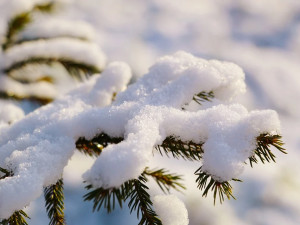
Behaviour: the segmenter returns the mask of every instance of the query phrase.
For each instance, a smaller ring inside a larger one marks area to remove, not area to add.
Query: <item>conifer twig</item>
[[[202,167],[200,167],[196,172],[195,170],[195,175],[199,176],[196,178],[197,186],[200,190],[204,190],[202,196],[206,198],[210,189],[213,193],[214,201],[214,205],[216,202],[217,194],[220,202],[221,204],[224,200],[224,196],[225,196],[229,199],[232,197],[234,199],[236,198],[233,196],[232,187],[228,181],[220,182],[214,179],[208,174],[206,172],[202,171]],[[241,182],[241,180],[237,179],[232,179],[233,181],[237,181]]]
[[[65,224],[64,213],[64,204],[63,183],[63,179],[59,179],[56,184],[52,185],[49,186],[44,189],[45,205],[50,221],[49,225],[63,225]]]
[[[90,140],[85,139],[84,137],[80,137],[76,142],[76,148],[80,151],[90,156],[99,156],[104,148],[108,146],[110,144],[116,144],[122,141],[123,139],[124,138],[116,137],[111,137],[104,133],[100,133]]]
[[[174,174],[168,173],[168,171],[164,169],[153,170],[149,170],[147,167],[143,173],[143,174],[147,176],[151,176],[156,182],[160,188],[164,193],[169,193],[171,188],[176,189],[174,190],[180,191],[180,189],[186,189],[184,185],[178,181],[180,181],[182,180],[182,176]]]
[[[28,224],[25,219],[25,218],[30,219],[26,213],[22,210],[18,211],[17,211],[13,213],[14,214],[10,216],[10,218],[3,220],[0,222],[1,225],[28,225]]]
[[[281,141],[282,137],[279,135],[273,135],[265,133],[260,135],[257,138],[257,147],[254,151],[253,156],[249,157],[249,161],[252,168],[253,167],[253,163],[258,163],[258,159],[259,160],[263,163],[265,163],[265,161],[269,162],[271,161],[276,162],[275,160],[276,156],[273,153],[270,148],[272,146],[274,147],[281,152],[285,154],[287,154],[286,150],[282,147],[284,143]]]
[[[203,102],[206,101],[210,101],[215,97],[213,91],[210,91],[208,92],[203,91],[199,93],[195,95],[194,94],[193,100],[199,104],[202,105]]]
[[[181,158],[189,160],[194,160],[199,161],[202,157],[203,151],[202,147],[203,143],[198,144],[191,141],[187,142],[184,142],[172,136],[170,136],[165,139],[161,145],[156,146],[156,151],[157,149],[162,156],[163,151],[167,156],[170,154],[175,158]]]
[[[87,64],[83,62],[78,62],[71,59],[63,58],[43,57],[33,57],[28,59],[21,61],[15,63],[4,70],[5,73],[9,73],[13,71],[21,68],[26,65],[39,63],[40,64],[49,64],[54,62],[58,62],[62,64],[68,71],[68,72],[76,78],[80,80],[82,79],[82,78],[79,71],[80,71],[86,75],[88,75],[101,72],[101,69],[96,67],[97,66]]]
[[[33,101],[31,102],[36,102],[40,104],[47,104],[54,100],[49,98],[43,97],[34,96],[22,95],[23,96],[15,94],[17,93],[6,92],[0,91],[0,98],[3,99],[9,99],[13,100],[20,101],[26,98],[28,100]]]
[[[122,209],[122,205],[125,200],[126,196],[130,193],[133,187],[133,182],[131,181],[127,181],[118,188],[112,188],[108,189],[100,188],[95,188],[91,185],[86,186],[86,189],[89,190],[94,189],[88,193],[84,196],[84,201],[93,201],[93,211],[97,210],[98,212],[103,206],[107,211],[109,213],[115,209],[116,204],[117,202]]]
[[[147,191],[149,188],[144,184],[148,181],[147,180],[144,175],[142,175],[137,179],[133,180],[134,186],[134,187],[131,192],[127,197],[126,199],[130,199],[128,206],[129,206],[131,214],[133,210],[137,210],[137,216],[139,220],[141,214],[141,219],[139,223],[139,225],[162,225],[161,221],[157,216],[155,212],[152,208],[153,204]]]
[[[13,176],[13,172],[8,170],[1,167],[0,168],[0,172],[4,174],[5,175],[0,176],[0,180],[6,178],[6,177],[10,177]]]
[[[32,20],[32,13],[36,11],[46,12],[50,13],[49,12],[53,11],[55,4],[56,3],[50,2],[49,3],[41,4],[35,6],[31,11],[27,11],[19,14],[14,17],[9,21],[5,39],[5,41],[2,45],[3,50],[5,50],[14,45],[16,40],[15,39],[16,35],[20,32],[25,29],[25,28]]]

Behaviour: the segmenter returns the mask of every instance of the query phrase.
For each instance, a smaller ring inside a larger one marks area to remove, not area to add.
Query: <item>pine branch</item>
[[[181,158],[189,160],[200,160],[202,157],[203,151],[202,147],[203,143],[198,144],[191,141],[187,142],[182,142],[184,141],[179,140],[172,136],[169,136],[164,140],[162,144],[155,147],[160,153],[162,155],[163,155],[163,151],[168,157],[171,153],[174,158]]]
[[[265,163],[265,161],[269,162],[271,161],[276,162],[275,159],[276,158],[272,151],[270,149],[271,146],[275,147],[276,149],[285,154],[287,154],[286,150],[282,147],[284,143],[283,143],[281,139],[282,137],[279,135],[273,135],[265,133],[257,137],[257,147],[254,151],[254,153],[249,159],[251,167],[253,167],[253,163],[258,163],[259,159],[262,163]]]
[[[25,12],[16,16],[12,19],[9,22],[7,31],[6,35],[6,39],[2,46],[3,50],[5,50],[14,44],[14,36],[25,28],[27,24],[29,24],[32,20],[30,13],[31,12]]]
[[[203,171],[201,166],[196,172],[195,170],[195,175],[199,176],[196,178],[197,186],[200,190],[204,190],[202,196],[207,197],[209,191],[210,189],[213,193],[214,201],[214,205],[216,202],[217,195],[219,196],[219,200],[221,204],[224,200],[224,196],[225,196],[229,199],[232,197],[234,199],[236,198],[233,196],[232,187],[228,181],[222,182],[217,181],[205,172]],[[232,179],[233,181],[237,181],[241,182],[241,180],[236,179]]]
[[[122,205],[125,200],[126,196],[130,193],[133,188],[133,182],[131,181],[127,181],[122,185],[118,188],[105,189],[103,188],[94,188],[90,185],[86,186],[86,189],[91,190],[89,189],[94,189],[88,193],[84,196],[84,201],[93,201],[93,211],[97,210],[98,211],[103,207],[107,210],[107,214],[108,213],[115,209],[116,204],[117,202],[122,209]]]
[[[110,144],[116,144],[122,141],[123,139],[124,138],[116,137],[111,137],[104,133],[100,133],[92,139],[91,140],[87,140],[83,137],[80,137],[76,142],[76,148],[80,151],[90,156],[99,156],[104,148],[108,146]]]
[[[49,13],[53,11],[55,7],[55,3],[51,2],[46,4],[36,5],[33,9],[33,10],[21,13],[17,15],[9,21],[5,39],[5,41],[2,45],[3,50],[5,50],[14,45],[16,40],[15,40],[16,35],[23,30],[24,30],[27,25],[31,22],[32,22],[32,13],[35,11],[40,11],[45,13],[45,12]]]
[[[65,224],[64,213],[64,203],[63,184],[63,180],[61,179],[59,180],[58,180],[56,184],[52,185],[49,186],[44,189],[45,205],[50,221],[49,225],[63,225]]]
[[[100,73],[101,71],[102,70],[98,68],[93,65],[90,65],[80,62],[73,61],[72,59],[61,58],[57,58],[35,57],[34,58],[30,58],[26,60],[15,63],[9,67],[4,70],[5,73],[9,73],[15,70],[19,69],[28,64],[32,64],[36,63],[43,64],[50,64],[54,62],[58,62],[62,64],[68,71],[70,74],[79,80],[82,80],[82,73],[86,76],[91,75],[89,74]]]
[[[45,13],[52,13],[54,11],[56,4],[55,2],[48,2],[50,3],[40,4],[36,5],[33,10],[34,11],[39,11]]]
[[[193,100],[199,104],[202,105],[203,102],[206,101],[210,101],[215,97],[213,91],[207,92],[203,91],[201,92],[196,95],[194,95]]]
[[[137,217],[139,218],[141,213],[141,219],[139,223],[139,225],[162,225],[162,224],[160,220],[155,212],[152,208],[153,204],[147,191],[149,188],[144,184],[148,181],[147,180],[144,175],[142,175],[137,179],[133,180],[134,185],[134,189],[131,192],[127,197],[126,199],[130,199],[130,200],[128,205],[132,213],[133,210],[137,210]]]
[[[28,225],[28,224],[25,219],[25,218],[30,219],[26,213],[22,210],[14,212],[14,214],[8,219],[2,220],[0,223],[2,225]]]
[[[16,40],[14,43],[14,45],[20,45],[29,42],[31,42],[43,40],[49,40],[65,38],[74,38],[83,41],[89,42],[90,40],[85,37],[72,36],[71,34],[69,35],[58,35],[49,37],[47,36],[30,37],[28,37]]]
[[[187,142],[182,142],[184,141],[179,140],[172,136],[169,136],[164,140],[162,144],[155,147],[162,156],[164,152],[168,157],[170,153],[175,158],[181,158],[189,160],[200,160],[202,157],[203,151],[202,147],[203,143],[198,144],[191,141]],[[111,144],[117,144],[124,140],[122,137],[111,137],[104,133],[100,133],[91,140],[87,140],[83,137],[80,137],[76,142],[76,148],[80,151],[90,156],[98,156],[104,148]]]
[[[7,178],[5,177],[9,177],[13,176],[13,172],[8,170],[1,167],[0,168],[0,172],[4,174],[5,175],[0,176],[0,180],[3,179]]]
[[[0,98],[2,99],[6,99],[20,101],[24,99],[31,100],[29,101],[40,103],[38,104],[44,105],[49,103],[54,100],[52,99],[42,97],[34,96],[24,96],[18,95],[15,93],[7,92],[0,91]]]
[[[164,169],[153,170],[151,171],[147,167],[143,173],[145,175],[150,176],[153,178],[164,193],[169,193],[171,188],[176,189],[174,190],[180,191],[180,189],[186,189],[184,185],[178,181],[182,181],[182,176],[177,175],[168,173],[169,172]]]

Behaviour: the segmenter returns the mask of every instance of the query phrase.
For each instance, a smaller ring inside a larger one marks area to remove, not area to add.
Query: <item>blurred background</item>
[[[277,157],[277,163],[262,165],[247,166],[242,176],[243,183],[234,184],[234,194],[237,200],[231,200],[215,207],[211,198],[201,198],[201,192],[196,188],[194,172],[199,166],[188,162],[158,158],[157,163],[164,163],[169,170],[183,175],[188,188],[184,193],[176,193],[185,203],[189,213],[190,225],[236,225],[271,225],[275,224],[296,225],[300,224],[300,166],[299,161],[300,149],[300,0],[262,0],[258,1],[238,0],[86,0],[69,0],[54,16],[59,20],[81,20],[91,25],[95,31],[94,41],[106,54],[108,63],[115,60],[127,62],[131,67],[136,79],[146,73],[157,57],[183,50],[203,58],[224,60],[234,62],[243,68],[246,74],[247,94],[236,99],[250,110],[259,109],[273,109],[278,112],[282,123],[282,137],[289,155],[284,155],[274,150]],[[84,224],[127,225],[137,224],[136,213],[130,214],[125,204],[124,209],[118,209],[108,216],[105,212],[92,212],[92,203],[82,201],[84,190],[80,174],[92,163],[92,159],[85,159],[76,154],[72,159],[65,171],[66,216],[67,224],[78,225]],[[30,205],[27,211],[31,217],[30,225],[48,224],[42,197]],[[160,192],[154,187],[152,193]],[[73,30],[80,29],[74,25]]]

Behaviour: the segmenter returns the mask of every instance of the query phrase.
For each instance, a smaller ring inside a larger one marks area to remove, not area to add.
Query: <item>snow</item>
[[[39,97],[41,98],[52,99],[62,94],[67,92],[71,89],[76,86],[77,83],[62,64],[57,62],[53,62],[48,64],[41,64],[35,63],[31,64],[27,64],[19,69],[18,70],[14,70],[9,74],[9,78],[4,76],[3,77],[3,82],[0,83],[0,89],[4,89],[2,90],[8,92],[15,94],[22,94],[22,96]],[[52,82],[40,82],[45,78],[46,78]],[[28,82],[28,84],[19,82],[17,80]],[[38,87],[41,83],[45,87]],[[17,89],[15,85],[17,85]],[[33,83],[36,82],[36,84]]]
[[[0,123],[13,123],[17,121],[18,120],[22,119],[24,116],[24,111],[19,107],[15,104],[9,102],[1,101],[0,102]]]
[[[203,91],[214,91],[215,97],[224,100],[229,100],[237,95],[241,95],[245,92],[244,73],[240,67],[232,63],[226,62],[222,62],[215,60],[205,60],[194,56],[183,51],[179,51],[172,55],[168,56],[162,57],[150,68],[149,73],[145,75],[141,78],[125,92],[119,95],[117,102],[127,101],[139,98],[148,98],[145,103],[154,104],[162,104],[162,100],[167,105],[179,107],[186,103],[190,102],[193,96]],[[151,94],[151,98],[148,96]]]
[[[151,161],[154,147],[162,143],[165,138],[172,135],[184,141],[192,140],[198,143],[204,142],[203,169],[219,181],[229,180],[235,178],[241,174],[245,160],[252,154],[255,147],[256,137],[263,133],[278,133],[280,129],[277,114],[273,111],[256,111],[248,113],[246,109],[239,104],[224,105],[220,104],[193,112],[181,110],[183,105],[190,102],[194,95],[202,91],[215,91],[217,99],[225,96],[230,99],[235,95],[243,93],[245,88],[243,71],[236,65],[226,62],[204,60],[184,52],[178,52],[172,55],[160,58],[151,68],[148,74],[124,90],[131,77],[131,71],[127,65],[119,62],[111,63],[101,75],[93,77],[55,102],[35,111],[6,129],[0,137],[0,165],[13,171],[14,176],[0,181],[0,217],[6,218],[15,210],[23,207],[39,196],[42,191],[42,187],[55,183],[61,176],[64,168],[73,154],[76,140],[80,137],[92,138],[97,134],[103,132],[113,137],[124,137],[124,141],[118,144],[107,146],[89,170],[83,174],[83,179],[95,187],[111,188],[119,186],[128,180],[137,178]],[[119,92],[114,103],[110,105],[113,94]],[[29,185],[19,190],[23,181]],[[13,197],[16,190],[23,196]],[[9,204],[3,204],[9,200]]]
[[[0,78],[0,91],[5,92],[6,92],[10,95],[14,95],[18,97],[37,97],[53,99],[57,96],[57,92],[53,85],[48,82],[41,82],[25,84],[20,83],[7,76],[1,75]]]
[[[189,224],[187,208],[186,210],[184,203],[180,200],[174,195],[158,195],[154,197],[153,202],[154,209],[155,211],[158,215],[164,225],[187,225]]]
[[[299,125],[300,105],[296,104],[299,100],[299,55],[299,19],[300,5],[298,0],[275,1],[265,0],[260,1],[206,0],[191,0],[187,2],[179,0],[160,1],[156,0],[146,1],[133,0],[125,2],[121,0],[101,0],[101,4],[96,0],[74,0],[74,4],[62,11],[63,17],[76,20],[82,19],[90,23],[96,28],[98,43],[107,55],[109,60],[124,60],[129,63],[136,76],[140,76],[145,73],[156,57],[182,49],[203,57],[220,59],[235,62],[243,68],[246,74],[247,92],[240,100],[249,109],[262,109],[269,108],[276,109],[280,116],[282,124],[285,147],[289,152],[287,156],[274,152],[278,158],[276,164],[255,165],[254,169],[245,170],[242,178],[244,182],[235,186],[233,191],[238,201],[228,201],[220,206],[212,206],[212,198],[204,199],[196,188],[184,193],[193,200],[186,200],[186,204],[189,210],[190,224],[263,224],[267,225],[280,219],[281,223],[298,225],[300,220],[299,213],[299,188],[292,183],[298,181],[299,169],[298,165],[299,153]],[[95,213],[88,218],[79,212],[88,210],[79,197],[77,201],[72,198],[70,205],[67,221],[71,224],[95,224],[101,222],[99,214]],[[185,181],[190,188],[195,186],[194,168],[199,167],[184,164],[180,161],[162,164],[174,167],[174,172],[185,175]],[[6,1],[2,0],[0,9],[2,19],[8,10],[8,2],[15,2],[16,8],[31,1]],[[47,224],[46,214],[45,219],[36,222],[32,219],[32,224]],[[107,223],[103,224],[118,224],[129,218],[119,218],[119,222]],[[40,215],[32,213],[32,218],[40,218]],[[265,216],[266,211],[273,212],[270,216]],[[267,200],[265,193],[272,193]],[[69,169],[73,172],[76,163]],[[286,178],[288,173],[291,177],[288,182]],[[42,198],[37,208],[43,204]],[[288,192],[282,185],[289,187]],[[0,22],[6,26],[6,22]]]
[[[3,67],[7,68],[13,65],[13,64],[27,60],[31,58],[45,58],[64,59],[66,60],[71,59],[76,62],[89,65],[93,65],[97,68],[101,69],[105,66],[106,58],[104,54],[96,44],[70,38],[65,38],[61,38],[46,40],[38,40],[34,42],[26,42],[17,46],[12,47],[7,50],[3,55]]]
[[[22,13],[32,10],[35,5],[38,4],[46,4],[52,2],[64,2],[64,0],[14,0],[2,0],[0,3],[0,12],[1,16],[0,25],[0,37],[2,38],[6,32],[8,21],[14,17],[15,16]]]
[[[16,38],[18,41],[23,40],[27,40],[43,38],[49,38],[62,37],[66,36],[71,37],[87,40],[95,40],[95,32],[93,28],[89,24],[82,21],[68,20],[64,20],[57,18],[52,18],[52,16],[48,16],[44,15],[43,16],[39,15],[39,17],[36,17],[34,21],[27,26],[26,29],[19,33]],[[73,28],[76,27],[76,29]]]
[[[79,124],[75,121],[83,111],[90,109],[93,104],[98,104],[97,106],[100,107],[110,103],[113,94],[124,89],[131,76],[128,66],[122,63],[113,63],[107,67],[106,71],[100,76],[96,76],[83,85],[79,87],[80,92],[74,91],[54,103],[41,108],[28,115],[24,119],[14,123],[9,127],[5,127],[1,129],[0,165],[14,172],[14,176],[0,180],[0,218],[7,218],[16,210],[21,209],[28,204],[34,199],[41,195],[43,187],[54,183],[61,177],[63,170],[69,159],[74,154],[75,142],[81,133],[88,133],[90,127],[86,124]],[[104,99],[99,105],[99,99],[88,99],[89,94],[94,90],[99,98],[109,98],[110,100]],[[100,90],[95,90],[92,88],[98,88],[102,79],[107,84]],[[14,194],[19,192],[20,196]],[[72,98],[73,94],[77,98]],[[97,134],[95,129],[93,134]],[[93,123],[92,117],[90,122]],[[88,120],[88,117],[83,118]]]

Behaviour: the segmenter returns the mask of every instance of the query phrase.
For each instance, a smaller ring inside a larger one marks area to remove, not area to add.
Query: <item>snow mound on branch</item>
[[[14,70],[10,73],[10,77],[5,76],[3,75],[0,79],[0,90],[4,91],[8,93],[13,93],[18,96],[25,97],[37,97],[42,98],[51,99],[55,98],[61,94],[67,92],[78,83],[69,73],[65,67],[61,63],[55,62],[47,64],[38,64],[40,63],[27,64],[18,70]],[[46,82],[42,80],[45,76],[51,80],[51,82]],[[16,80],[28,81],[28,83],[21,83]]]
[[[0,135],[0,166],[12,170],[15,176],[0,181],[0,217],[7,217],[15,210],[20,209],[28,204],[42,192],[42,187],[56,182],[74,151],[76,139],[83,136],[89,139],[102,132],[112,137],[123,137],[125,141],[106,147],[93,165],[83,176],[84,180],[96,187],[110,188],[119,186],[128,180],[138,178],[153,157],[153,148],[162,143],[166,137],[173,136],[184,141],[193,141],[197,143],[204,143],[203,169],[220,181],[235,178],[241,173],[244,161],[251,155],[255,147],[256,137],[263,133],[275,133],[279,131],[279,122],[275,111],[248,112],[244,107],[238,104],[228,105],[217,105],[207,109],[194,112],[182,110],[182,106],[190,102],[196,93],[213,91],[218,99],[229,98],[244,92],[245,88],[243,71],[236,65],[228,62],[210,61],[197,58],[185,52],[178,52],[173,55],[164,57],[158,60],[148,73],[125,91],[118,94],[115,101],[109,106],[114,93],[124,90],[131,76],[130,69],[125,64],[119,63],[112,64],[104,71],[102,77],[94,78],[70,92],[65,97],[37,110],[20,121],[16,122]],[[15,196],[16,191],[23,196]],[[26,187],[21,186],[26,182]]]
[[[88,117],[94,113],[90,111],[81,117],[85,110],[90,110],[93,106],[99,108],[111,103],[112,97],[115,92],[121,91],[125,88],[131,77],[131,72],[129,68],[126,64],[116,62],[109,65],[101,76],[95,76],[75,90],[66,95],[65,97],[35,111],[24,118],[8,127],[1,129],[0,144],[0,166],[12,171],[14,176],[0,180],[0,218],[7,218],[16,210],[20,210],[42,194],[43,187],[54,183],[61,177],[63,170],[74,151],[75,147],[75,143],[79,136],[92,132],[93,135],[97,133],[97,127],[93,129],[91,125],[97,119],[92,117],[90,122]]]
[[[166,104],[169,106],[177,107],[182,105],[191,101],[193,95],[200,93],[202,91],[213,91],[216,98],[223,100],[229,100],[235,96],[244,93],[246,87],[244,82],[245,76],[241,68],[235,64],[228,62],[223,62],[215,60],[207,60],[196,57],[188,53],[180,51],[173,55],[162,57],[150,68],[149,73],[140,78],[135,84],[128,87],[127,91],[119,95],[116,101],[121,103],[125,101],[133,101],[147,99],[147,103],[154,105],[159,105]],[[153,95],[150,99],[149,95]]]
[[[104,54],[98,46],[94,43],[84,42],[80,40],[69,38],[59,38],[55,39],[43,40],[38,40],[34,42],[26,42],[17,46],[10,47],[4,54],[3,59],[4,60],[3,65],[6,68],[11,67],[15,63],[25,61],[31,58],[47,58],[62,59],[66,60],[71,59],[79,63],[90,65],[94,65],[98,68],[103,68],[106,62],[106,58]]]
[[[38,18],[38,21],[34,21],[26,27],[26,29],[21,32],[17,35],[17,40],[28,40],[40,38],[49,38],[62,37],[66,36],[71,37],[88,40],[95,40],[95,33],[93,29],[89,24],[82,21],[67,20],[59,19],[48,16],[43,15]],[[76,29],[73,28],[76,27]]]
[[[0,3],[0,13],[1,17],[0,24],[0,37],[3,37],[9,21],[11,19],[17,15],[22,13],[27,12],[33,9],[35,5],[39,4],[40,5],[55,2],[63,2],[66,0],[1,0]]]
[[[155,211],[158,215],[161,220],[163,225],[187,225],[189,224],[187,208],[186,210],[184,203],[180,200],[174,195],[158,195],[154,197],[153,202],[154,209]]]

